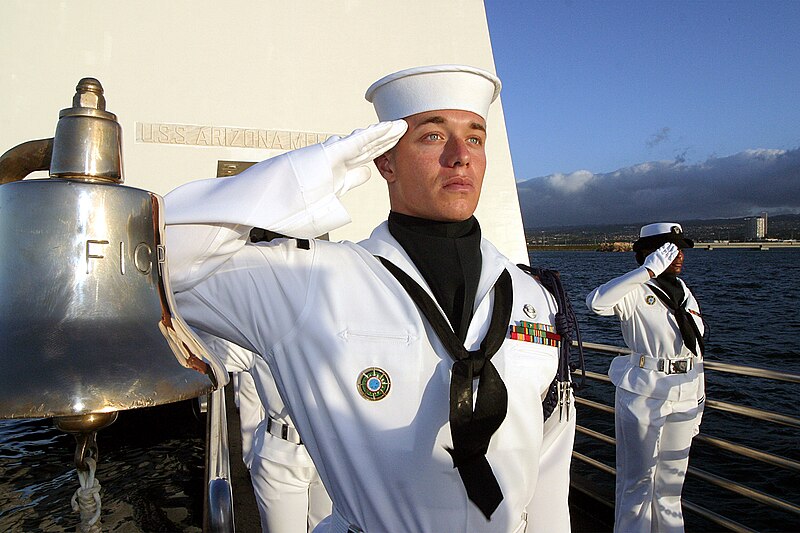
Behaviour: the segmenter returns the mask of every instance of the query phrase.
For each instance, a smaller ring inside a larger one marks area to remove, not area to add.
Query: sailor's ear
[[[391,150],[390,151],[377,157],[374,161],[375,166],[386,181],[390,183],[395,180],[393,154]]]

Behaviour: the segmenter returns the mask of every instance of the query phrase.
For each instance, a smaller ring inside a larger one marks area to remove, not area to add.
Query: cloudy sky
[[[485,0],[497,71],[503,82],[503,105],[526,226],[649,221],[662,217],[676,220],[745,216],[765,209],[771,213],[800,212],[800,48],[796,42],[800,23],[800,0],[677,0],[668,2],[648,0],[502,0]]]

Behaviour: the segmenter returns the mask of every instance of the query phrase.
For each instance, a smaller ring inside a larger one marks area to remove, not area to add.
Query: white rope
[[[86,457],[85,461],[88,466],[88,470],[77,470],[80,486],[72,496],[71,503],[73,510],[80,513],[81,520],[77,530],[80,533],[101,533],[101,527],[99,523],[101,508],[101,499],[99,494],[101,487],[95,476],[96,466],[96,461],[90,457]]]

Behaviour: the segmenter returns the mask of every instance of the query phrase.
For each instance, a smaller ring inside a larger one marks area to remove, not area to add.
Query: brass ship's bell
[[[54,138],[28,142],[10,150],[0,158],[0,342],[0,418],[77,417],[155,405],[196,397],[212,390],[223,371],[176,313],[166,271],[162,199],[154,193],[122,185],[121,128],[114,114],[106,111],[102,85],[94,78],[85,78],[78,84],[72,107],[61,111]],[[50,178],[21,180],[32,171],[49,168]]]

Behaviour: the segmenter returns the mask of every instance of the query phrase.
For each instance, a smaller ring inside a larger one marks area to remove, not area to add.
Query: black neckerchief
[[[447,448],[460,475],[468,497],[488,519],[503,499],[502,491],[486,457],[490,440],[507,415],[508,395],[505,384],[490,359],[503,344],[510,320],[513,300],[513,288],[510,274],[504,269],[494,287],[494,303],[489,328],[478,350],[468,351],[453,332],[427,292],[405,272],[385,258],[379,257],[384,266],[394,275],[424,315],[453,360],[449,396],[449,417],[453,448]],[[475,378],[479,378],[476,398],[473,403],[473,383]]]
[[[662,273],[654,279],[655,283],[667,294],[676,305],[682,305],[686,296],[682,285],[675,274],[667,273]]]
[[[473,217],[461,222],[441,222],[428,220],[398,213],[392,211],[388,218],[388,230],[404,249],[431,289],[436,300],[444,311],[452,326],[453,330],[462,342],[466,339],[466,335],[473,313],[473,309],[481,271],[481,254],[480,249],[481,233],[477,218]]]
[[[687,299],[683,286],[678,278],[673,274],[663,273],[653,279],[660,290],[661,291],[653,291],[673,313],[680,331],[684,345],[695,355],[700,355],[704,350],[704,342],[702,336],[696,323],[689,313],[686,308]]]

